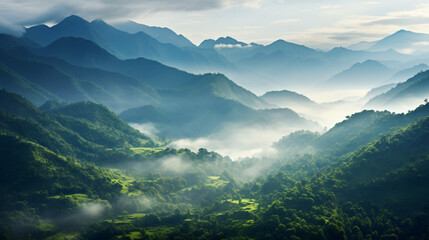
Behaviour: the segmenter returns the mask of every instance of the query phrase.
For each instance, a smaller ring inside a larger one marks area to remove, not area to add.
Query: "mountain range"
[[[401,54],[391,48],[378,48],[355,51],[343,48],[335,48],[329,51],[322,51],[282,40],[278,40],[268,45],[264,45],[239,41],[231,37],[221,37],[215,40],[209,39],[204,41],[197,47],[182,35],[178,34],[167,28],[151,27],[133,22],[124,22],[110,25],[101,20],[96,20],[89,22],[77,16],[71,16],[51,27],[40,25],[28,28],[24,34],[24,39],[45,47],[64,37],[77,37],[92,41],[111,54],[121,59],[126,59],[143,57],[148,59],[155,60],[167,65],[195,73],[216,72],[222,72],[241,85],[259,94],[274,89],[304,89],[305,86],[329,79],[359,62],[364,62],[369,59],[381,62],[394,71],[398,71],[405,68],[406,62],[416,60],[416,56]],[[415,36],[425,36],[406,31],[400,31],[379,42],[381,43],[394,41],[389,39],[399,39],[395,42],[415,42]],[[410,39],[406,41],[400,39]]]
[[[126,59],[144,57],[187,70],[205,70],[209,72],[210,68],[217,69],[224,69],[233,66],[226,59],[215,51],[205,50],[201,51],[196,48],[184,48],[178,47],[169,43],[163,43],[146,33],[141,31],[133,34],[119,30],[109,25],[101,20],[96,20],[89,22],[77,16],[73,15],[64,19],[53,27],[49,27],[45,25],[39,25],[27,29],[22,38],[30,40],[42,46],[46,46],[63,37],[75,37],[87,39],[95,43],[117,57],[122,59]]]
[[[278,117],[280,110],[256,110],[272,106],[249,91],[239,86],[221,74],[213,74],[195,75],[173,68],[164,65],[155,61],[142,58],[126,60],[121,60],[112,55],[91,41],[80,38],[70,37],[61,38],[45,47],[34,48],[27,45],[24,41],[5,35],[1,38],[4,43],[1,47],[3,51],[0,55],[2,72],[9,80],[3,81],[1,86],[26,96],[36,104],[40,105],[50,99],[69,102],[84,101],[92,101],[104,104],[116,112],[126,111],[121,116],[129,122],[138,124],[147,123],[153,123],[158,128],[160,135],[176,138],[181,137],[197,137],[209,135],[228,123],[253,124],[277,124],[281,122],[286,126],[317,127],[315,123],[305,120],[292,111],[287,109],[282,110],[282,118]],[[163,114],[153,115],[147,115],[146,110],[151,108],[156,109]],[[206,118],[199,118],[203,112]]]

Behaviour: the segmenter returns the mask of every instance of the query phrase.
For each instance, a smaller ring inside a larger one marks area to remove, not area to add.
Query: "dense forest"
[[[365,111],[352,115],[323,134],[306,131],[299,131],[286,136],[273,145],[278,151],[278,157],[252,158],[235,161],[204,149],[194,152],[187,149],[166,148],[165,139],[154,139],[131,128],[106,107],[91,102],[65,103],[50,101],[38,108],[19,95],[2,90],[0,105],[1,205],[1,239],[375,239],[428,239],[429,232],[429,104],[423,105],[405,115],[387,112]]]

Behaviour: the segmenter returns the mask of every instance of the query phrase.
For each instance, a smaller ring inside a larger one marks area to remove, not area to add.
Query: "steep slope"
[[[162,43],[169,43],[174,45],[178,47],[196,47],[192,42],[182,35],[180,33],[179,35],[170,29],[165,27],[161,27],[149,26],[131,21],[127,21],[125,22],[113,24],[114,27],[120,30],[133,34],[137,33],[141,31],[149,35],[157,40]]]
[[[12,49],[7,53],[2,52],[0,55],[7,64],[18,73],[22,73],[21,78],[25,81],[42,96],[42,100],[35,99],[31,94],[22,91],[13,86],[22,85],[21,82],[16,79],[5,88],[22,94],[39,105],[48,99],[54,99],[71,102],[85,100],[91,100],[105,105],[116,111],[120,111],[127,108],[137,106],[144,104],[151,104],[156,103],[159,97],[154,89],[141,81],[113,72],[75,66],[56,58],[38,56],[24,48]],[[70,85],[68,89],[63,87]],[[24,85],[19,88],[26,88]]]
[[[313,177],[296,183],[292,181],[287,173],[281,172],[267,179],[266,186],[276,189],[276,181],[281,180],[280,185],[284,190],[271,200],[263,215],[264,220],[260,222],[255,231],[259,236],[263,234],[274,238],[287,237],[303,239],[311,238],[318,239],[363,239],[363,237],[375,239],[405,239],[409,238],[424,239],[429,233],[426,227],[429,219],[427,205],[429,198],[428,172],[429,168],[429,118],[426,117],[405,127],[381,137],[357,150],[340,158],[337,163],[325,168]],[[273,223],[276,227],[269,228]]]
[[[2,157],[0,164],[0,181],[1,185],[0,192],[0,198],[2,203],[0,207],[1,214],[0,223],[4,227],[0,232],[11,234],[13,239],[23,239],[30,236],[41,239],[47,236],[42,232],[47,230],[47,234],[55,228],[52,224],[44,219],[53,219],[58,226],[73,226],[96,220],[103,216],[111,206],[106,200],[119,196],[123,186],[112,180],[113,175],[108,171],[94,166],[82,164],[59,155],[40,145],[16,136],[10,136],[0,132],[0,153]],[[87,212],[92,207],[98,209],[96,214]]]
[[[33,102],[38,105],[42,104],[48,100],[47,94],[49,96],[47,92],[42,89],[37,89],[37,85],[33,84],[15,72],[10,69],[6,66],[0,60],[0,88],[9,90],[20,94],[25,96]],[[53,97],[55,96],[50,96]]]
[[[84,91],[76,80],[56,67],[48,64],[36,62],[29,60],[23,60],[14,57],[0,50],[0,59],[4,64],[6,66],[33,84],[42,88],[51,93],[55,93],[56,96],[67,101],[75,101],[90,100],[89,96]]]
[[[369,91],[368,91],[366,95],[360,99],[359,98],[359,102],[361,102],[365,104],[371,99],[388,91],[395,87],[397,85],[394,83],[390,84],[383,85],[375,88],[374,88]]]
[[[327,132],[319,136],[318,135],[314,135],[308,140],[306,145],[302,148],[310,148],[316,151],[328,152],[336,156],[340,156],[343,154],[354,151],[360,147],[369,143],[388,133],[401,128],[421,118],[429,116],[429,104],[425,104],[406,114],[397,114],[386,111],[381,112],[379,111],[365,110],[347,117],[347,119],[337,124]],[[292,151],[287,144],[289,142],[294,140],[294,135],[283,137],[277,146],[279,149],[283,149],[287,151]],[[300,137],[302,136],[297,134],[296,137]]]
[[[1,103],[0,108],[1,112],[0,123],[3,132],[10,134],[17,135],[44,146],[57,153],[67,156],[73,156],[78,157],[84,160],[92,161],[107,162],[111,160],[103,151],[108,148],[127,148],[131,146],[154,146],[155,142],[148,137],[133,129],[121,120],[113,113],[104,107],[93,103],[77,103],[58,108],[54,108],[51,112],[42,111],[20,96],[1,89],[0,94]]]
[[[413,107],[423,103],[423,101],[429,97],[429,71],[419,73],[413,77],[402,83],[397,84],[397,86],[389,91],[385,93],[375,97],[368,101],[368,102],[365,106],[369,108],[382,109],[387,109],[395,111],[406,111]]]
[[[423,210],[428,200],[429,187],[426,181],[428,178],[427,170],[429,165],[429,152],[426,146],[429,142],[429,118],[425,117],[419,121],[415,122],[400,130],[378,140],[353,153],[344,164],[340,168],[343,174],[336,174],[336,178],[340,180],[346,180],[343,187],[345,191],[339,190],[338,193],[343,199],[366,199],[373,202],[380,207],[388,208],[400,215],[406,215],[410,216],[415,211]]]

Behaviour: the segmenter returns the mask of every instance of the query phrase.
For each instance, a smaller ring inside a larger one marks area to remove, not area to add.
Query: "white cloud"
[[[172,11],[183,11],[187,12],[236,7],[239,6],[250,8],[255,8],[259,7],[259,0],[183,0],[179,1],[175,0],[98,0],[91,1],[81,0],[68,1],[64,0],[53,0],[49,1],[41,0],[16,0],[3,2],[0,8],[0,15],[6,19],[16,19],[14,23],[28,25],[37,24],[50,21],[58,21],[67,16],[74,14],[90,19],[100,18],[108,20],[121,19],[125,17],[129,19],[141,15],[159,12]]]
[[[247,45],[243,46],[239,44],[217,44],[213,47],[218,48],[243,48],[252,47],[251,45]]]
[[[287,24],[299,22],[299,19],[295,18],[291,18],[287,19],[284,19],[276,20],[270,23],[273,24]]]

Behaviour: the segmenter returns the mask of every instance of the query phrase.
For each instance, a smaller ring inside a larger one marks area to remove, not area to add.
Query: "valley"
[[[240,41],[230,37],[203,40],[199,45],[170,29],[145,25],[132,21],[111,24],[99,19],[89,21],[75,14],[53,24],[26,26],[21,36],[0,33],[0,239],[238,239],[325,239],[354,240],[427,239],[429,235],[429,61],[422,49],[403,51],[429,39],[427,34],[401,30],[378,40],[324,50],[309,47],[279,39],[267,44]]]

